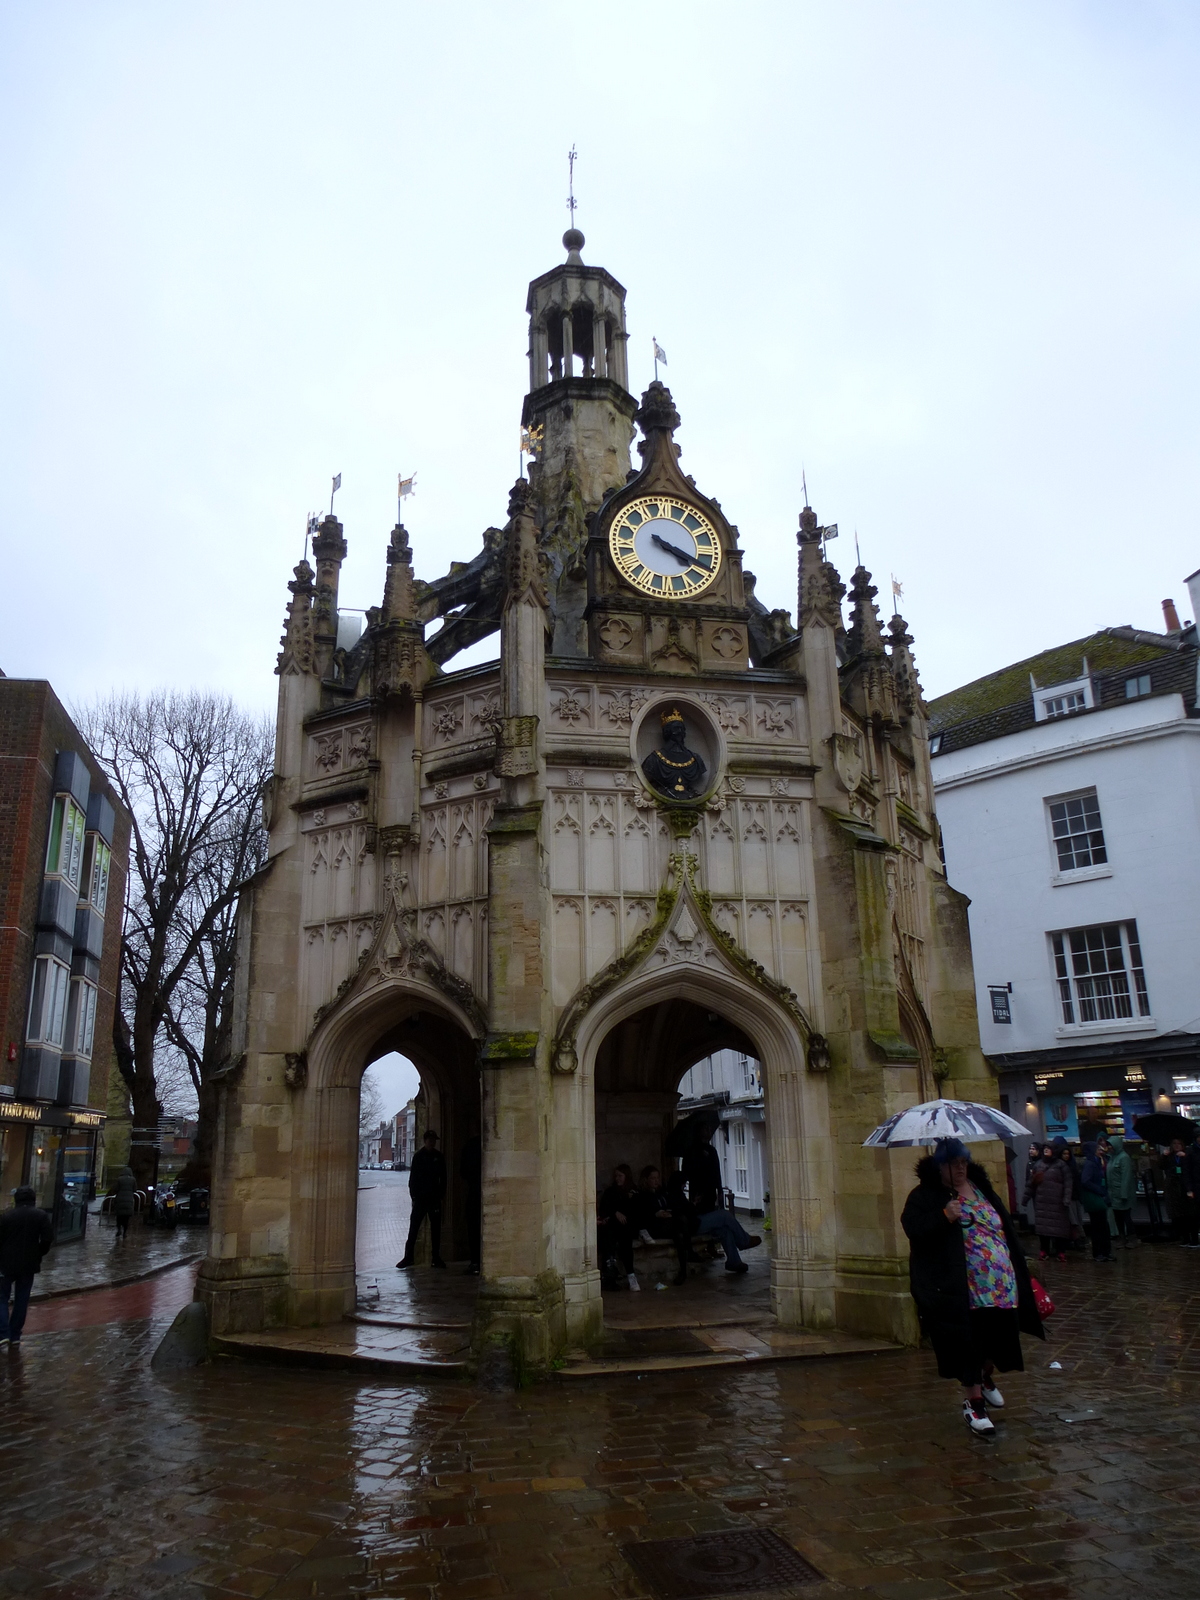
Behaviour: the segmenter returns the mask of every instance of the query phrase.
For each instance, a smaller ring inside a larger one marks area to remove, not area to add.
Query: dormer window
[[[1096,704],[1088,665],[1085,658],[1083,675],[1074,680],[1057,684],[1040,686],[1030,677],[1034,705],[1035,721],[1042,722],[1068,716],[1092,708]]]
[[[1086,708],[1086,701],[1082,692],[1071,692],[1066,694],[1045,698],[1043,702],[1044,717],[1049,718],[1063,716]]]

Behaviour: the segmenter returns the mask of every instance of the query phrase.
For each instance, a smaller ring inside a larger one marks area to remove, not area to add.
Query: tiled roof
[[[1182,693],[1189,714],[1195,712],[1197,659],[1196,632],[1190,627],[1181,635],[1162,635],[1126,627],[1114,627],[1038,654],[934,699],[929,706],[929,733],[942,735],[939,754],[994,739],[1036,725],[1031,676],[1041,688],[1082,678],[1085,658],[1095,687],[1098,708],[1126,701],[1125,681],[1132,676],[1149,675],[1152,695]]]

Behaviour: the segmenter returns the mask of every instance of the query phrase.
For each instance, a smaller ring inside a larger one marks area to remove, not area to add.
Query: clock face
[[[636,500],[619,512],[609,531],[610,555],[619,572],[632,586],[649,595],[670,598],[687,598],[700,594],[716,579],[724,556],[716,531],[706,517],[686,502],[670,496],[647,496]]]

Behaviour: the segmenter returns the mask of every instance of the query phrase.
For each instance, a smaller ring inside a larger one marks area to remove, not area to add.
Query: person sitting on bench
[[[639,1233],[648,1244],[660,1239],[669,1239],[675,1244],[678,1260],[678,1270],[674,1281],[677,1287],[686,1282],[691,1222],[686,1206],[681,1209],[675,1206],[663,1186],[660,1170],[654,1166],[646,1166],[641,1172],[635,1207],[635,1215]]]
[[[597,1217],[600,1259],[604,1264],[606,1286],[616,1287],[618,1262],[623,1269],[629,1289],[635,1291],[641,1288],[633,1268],[633,1241],[637,1234],[636,1213],[636,1193],[632,1180],[632,1171],[628,1164],[622,1163],[613,1170],[612,1182],[600,1197],[597,1206]]]
[[[699,1216],[698,1233],[716,1238],[725,1252],[725,1271],[744,1275],[749,1269],[741,1258],[739,1250],[753,1248],[761,1243],[761,1237],[747,1234],[732,1212],[723,1208],[723,1184],[719,1158],[710,1141],[720,1123],[714,1119],[706,1136],[695,1139],[682,1158],[681,1175],[687,1183],[689,1199]]]

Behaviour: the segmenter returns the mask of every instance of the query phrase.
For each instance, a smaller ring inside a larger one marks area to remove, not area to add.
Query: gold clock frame
[[[618,512],[609,528],[608,539],[610,558],[623,579],[639,592],[654,598],[680,600],[693,598],[709,589],[722,569],[724,553],[718,533],[710,519],[691,503],[673,494],[645,494],[632,501]],[[697,552],[692,567],[678,574],[653,574],[637,556],[633,538],[644,521],[661,519],[676,523],[689,534],[696,546]],[[707,571],[700,562],[706,552],[711,560]]]

